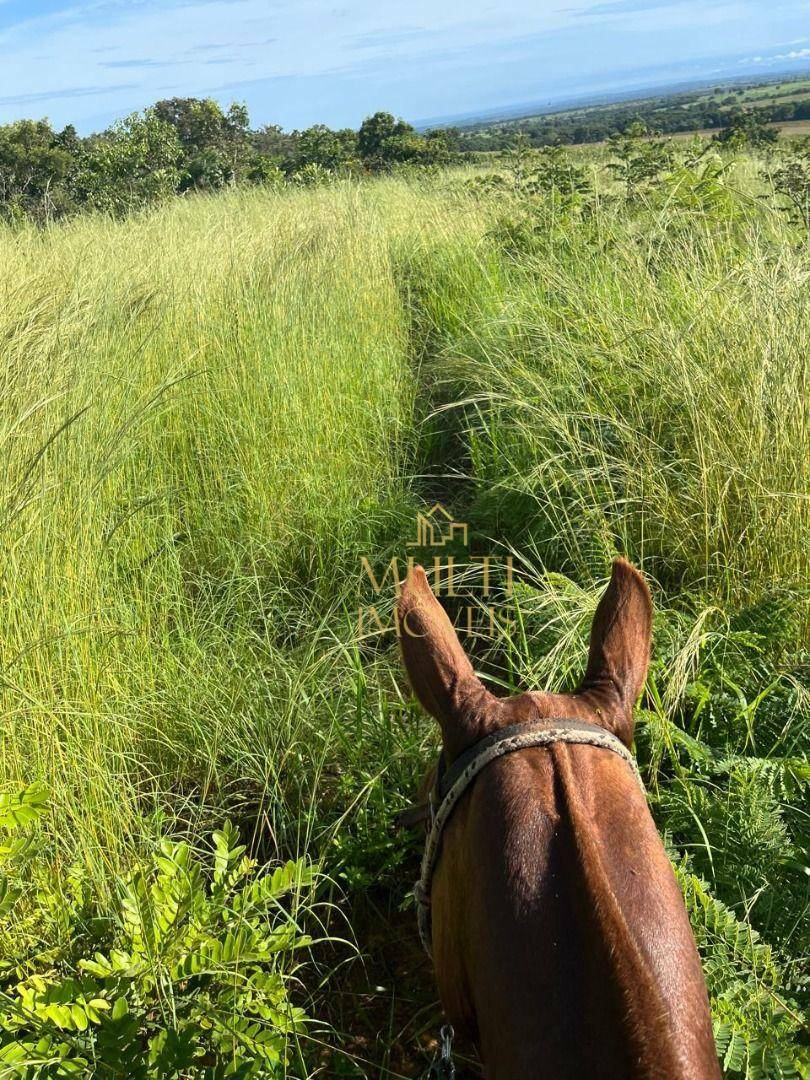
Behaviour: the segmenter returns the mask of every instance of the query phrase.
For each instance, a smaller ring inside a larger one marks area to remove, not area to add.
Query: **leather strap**
[[[436,784],[430,802],[432,822],[422,860],[420,877],[414,888],[420,937],[425,950],[431,955],[430,893],[433,873],[439,857],[442,832],[457,803],[478,774],[490,763],[500,757],[527,748],[563,743],[597,746],[615,753],[629,764],[642,790],[644,786],[634,758],[621,741],[605,728],[582,721],[566,718],[553,718],[511,725],[487,736],[461,754],[446,771],[440,758]]]
[[[543,719],[512,724],[493,733],[474,744],[457,757],[449,768],[445,769],[443,754],[437,775],[437,793],[439,802],[444,798],[457,780],[477,757],[502,742],[508,742],[515,735],[521,736],[530,732],[546,732],[552,730],[563,730],[597,736],[601,746],[603,737],[607,736],[609,740],[615,740],[621,747],[623,752],[627,754],[626,747],[613,735],[601,726],[577,719]],[[532,742],[526,745],[545,745],[545,739],[537,743]]]

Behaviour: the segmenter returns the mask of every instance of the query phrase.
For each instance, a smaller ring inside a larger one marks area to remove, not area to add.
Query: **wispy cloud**
[[[172,59],[161,60],[144,58],[137,59],[126,59],[101,62],[99,66],[105,69],[122,69],[163,68],[169,66],[176,66],[191,62],[186,60]]]
[[[394,48],[407,43],[420,42],[433,33],[428,27],[414,27],[386,28],[349,36],[347,40],[350,47],[361,49],[382,47],[388,49]]]
[[[443,0],[395,0],[385,5],[373,0],[255,0],[0,0],[0,121],[45,110],[56,123],[76,122],[83,131],[171,94],[244,98],[256,123],[275,122],[298,127],[319,121],[340,125],[353,124],[378,107],[414,118],[465,112],[521,102],[551,103],[571,96],[716,75],[779,65],[798,67],[803,60],[809,0],[778,0],[765,6],[760,0]]]
[[[69,87],[59,90],[57,95],[61,98],[72,99],[92,97],[107,93],[111,89],[118,91],[133,89],[137,84],[119,84],[114,87]],[[14,95],[0,96],[0,106],[8,106],[34,104],[53,100],[55,95],[53,90],[27,93]]]
[[[222,42],[204,43],[185,50],[185,54],[195,54],[225,51],[236,53],[243,50],[253,50],[276,43],[280,40],[277,36],[257,41]]]
[[[609,15],[620,15],[650,11],[677,6],[683,0],[604,0],[589,6],[568,9],[574,14],[581,18]]]
[[[790,50],[789,52],[779,53],[764,57],[758,56],[750,58],[748,62],[755,64],[774,64],[792,61],[800,61],[810,59],[810,48],[804,48],[796,50]]]

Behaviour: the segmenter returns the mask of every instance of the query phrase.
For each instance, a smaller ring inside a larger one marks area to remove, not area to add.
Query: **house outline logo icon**
[[[443,547],[459,537],[464,547],[468,546],[468,524],[461,522],[457,522],[441,503],[436,502],[427,513],[418,513],[417,518],[417,538],[406,543],[408,547]]]

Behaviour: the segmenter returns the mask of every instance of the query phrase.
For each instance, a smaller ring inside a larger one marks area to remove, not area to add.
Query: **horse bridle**
[[[595,746],[615,753],[628,763],[643,791],[643,782],[632,754],[618,738],[603,727],[583,721],[565,718],[552,718],[513,724],[490,734],[466,750],[447,768],[443,753],[439,758],[435,783],[428,799],[427,815],[431,823],[421,865],[420,876],[414,887],[420,939],[427,953],[431,956],[431,881],[439,856],[443,829],[461,797],[479,773],[491,762],[503,756],[523,749],[561,743]]]

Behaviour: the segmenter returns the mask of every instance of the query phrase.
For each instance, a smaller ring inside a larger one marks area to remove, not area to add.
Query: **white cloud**
[[[810,59],[810,48],[804,48],[799,50],[791,50],[787,52],[772,54],[766,57],[761,55],[745,58],[737,62],[742,65],[746,64],[767,65],[788,61],[795,61],[799,60]]]
[[[331,0],[85,0],[40,17],[29,15],[0,31],[0,104],[35,93],[58,123],[81,116],[82,110],[62,99],[65,87],[91,86],[108,113],[125,113],[168,94],[201,96],[250,82],[315,78],[338,72],[363,71],[363,65],[378,60],[393,61],[407,77],[417,78],[420,59],[441,49],[463,53],[475,49],[485,53],[514,38],[556,33],[570,21],[559,0],[507,0],[499,5],[492,0],[449,0],[438,6],[434,0],[397,0],[381,5],[375,0],[355,0],[350,8],[340,8]],[[0,111],[0,121],[25,110],[8,108]],[[121,87],[121,70],[127,71],[128,86]],[[576,0],[582,7],[590,0]]]
[[[748,50],[748,66],[804,59],[807,0],[781,0],[766,10],[759,0],[443,0],[355,0],[344,6],[340,0],[65,0],[62,10],[35,16],[37,0],[0,0],[0,122],[41,110],[59,124],[74,121],[85,131],[165,96],[245,96],[255,121],[354,123],[372,108],[388,107],[413,118],[588,92],[593,88],[636,86],[639,79],[698,78],[724,65],[727,71]],[[11,11],[26,13],[13,22]]]

